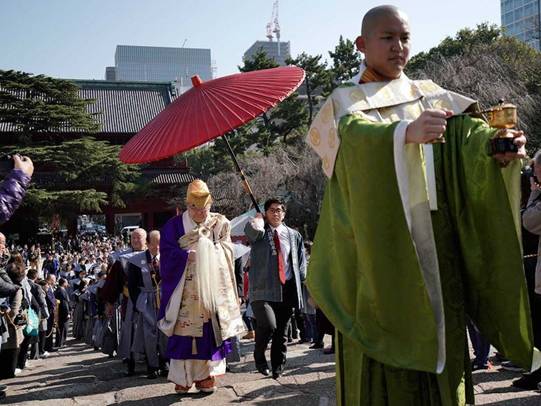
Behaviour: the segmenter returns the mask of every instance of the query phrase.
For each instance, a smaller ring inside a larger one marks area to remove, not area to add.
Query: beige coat
[[[2,349],[15,349],[20,347],[20,345],[24,339],[23,330],[24,326],[15,326],[7,319],[9,337],[6,343],[2,344]],[[9,319],[14,320],[16,316],[20,311],[23,295],[22,289],[19,289],[15,294],[13,299],[10,304],[11,306],[10,312],[8,313]]]

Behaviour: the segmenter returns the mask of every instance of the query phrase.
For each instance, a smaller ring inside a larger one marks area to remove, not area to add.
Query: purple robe
[[[185,234],[185,232],[181,214],[170,219],[161,229],[160,252],[161,302],[158,316],[158,320],[164,317],[166,308],[169,301],[185,270],[188,255],[187,251],[180,248],[178,244],[178,239]],[[217,348],[213,330],[210,320],[203,325],[203,337],[196,337],[197,354],[192,354],[192,349],[193,337],[173,335],[168,338],[167,350],[166,354],[168,358],[177,359],[222,360],[232,349],[230,340],[226,340]]]

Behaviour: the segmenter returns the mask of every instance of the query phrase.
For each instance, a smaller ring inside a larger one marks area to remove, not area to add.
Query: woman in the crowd
[[[39,301],[39,297],[37,297],[33,291],[34,281],[37,277],[37,270],[34,268],[30,268],[26,277],[24,277],[21,283],[23,294],[23,302],[29,305],[27,312],[28,317],[31,311],[36,318],[32,319],[31,321],[37,322],[39,317],[41,307]],[[38,329],[34,330],[30,327],[31,332],[24,330],[24,339],[20,346],[18,357],[17,366],[18,369],[22,370],[26,367],[26,363],[28,358],[28,350],[37,343],[38,337]]]
[[[23,333],[23,329],[26,324],[26,312],[28,308],[28,304],[24,298],[22,289],[18,289],[10,298],[9,303],[9,311],[6,312],[5,316],[8,322],[8,329],[9,337],[5,343],[3,343],[0,353],[0,379],[5,379],[14,377],[17,364],[18,354],[20,346],[24,338]],[[23,258],[19,255],[13,255],[10,259],[6,267],[6,273],[13,283],[20,286],[21,282],[25,277],[25,268]]]

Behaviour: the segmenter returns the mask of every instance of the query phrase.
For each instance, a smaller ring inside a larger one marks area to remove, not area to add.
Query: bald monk
[[[475,101],[444,89],[429,80],[411,81],[403,72],[408,60],[411,36],[408,17],[394,6],[381,6],[370,10],[363,19],[361,33],[355,43],[365,57],[359,75],[335,90],[323,105],[308,134],[307,141],[321,157],[328,181],[308,271],[308,286],[316,302],[337,329],[337,398],[340,405],[388,405],[392,406],[461,405],[474,402],[465,326],[467,314],[492,344],[508,358],[527,369],[539,363],[539,353],[533,346],[518,227],[520,157],[524,156],[525,137],[521,131],[507,130],[518,152],[489,156],[488,146],[496,131],[481,120],[461,114],[476,107]]]

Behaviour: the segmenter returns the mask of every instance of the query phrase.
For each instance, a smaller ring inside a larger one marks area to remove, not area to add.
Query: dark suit
[[[240,257],[235,260],[234,265],[234,269],[236,284],[238,295],[239,298],[244,299],[244,276],[245,272],[243,267],[242,264],[242,257]]]
[[[249,221],[245,228],[245,233],[251,244],[251,266],[249,274],[250,282],[250,299],[256,322],[256,340],[254,350],[254,357],[257,369],[261,371],[268,368],[265,351],[272,337],[271,352],[271,364],[273,373],[281,374],[286,363],[287,343],[287,332],[290,320],[295,309],[303,308],[301,284],[306,275],[306,262],[302,236],[296,231],[284,225],[281,226],[282,230],[279,240],[286,239],[290,249],[287,258],[288,270],[285,274],[290,276],[284,285],[279,281],[277,256],[271,245],[271,239],[267,234],[271,232],[268,223],[263,230],[257,228],[255,223]]]
[[[60,300],[59,301],[58,316],[58,323],[56,336],[55,343],[57,347],[63,347],[67,338],[68,322],[70,314],[69,301],[69,297],[66,289],[62,287],[58,287],[55,293],[56,299]]]
[[[52,331],[54,327],[54,314],[56,307],[56,298],[52,288],[48,287],[46,295],[46,302],[48,309],[49,317],[47,321],[47,326],[45,343],[44,350],[49,351],[53,350],[53,336]]]

